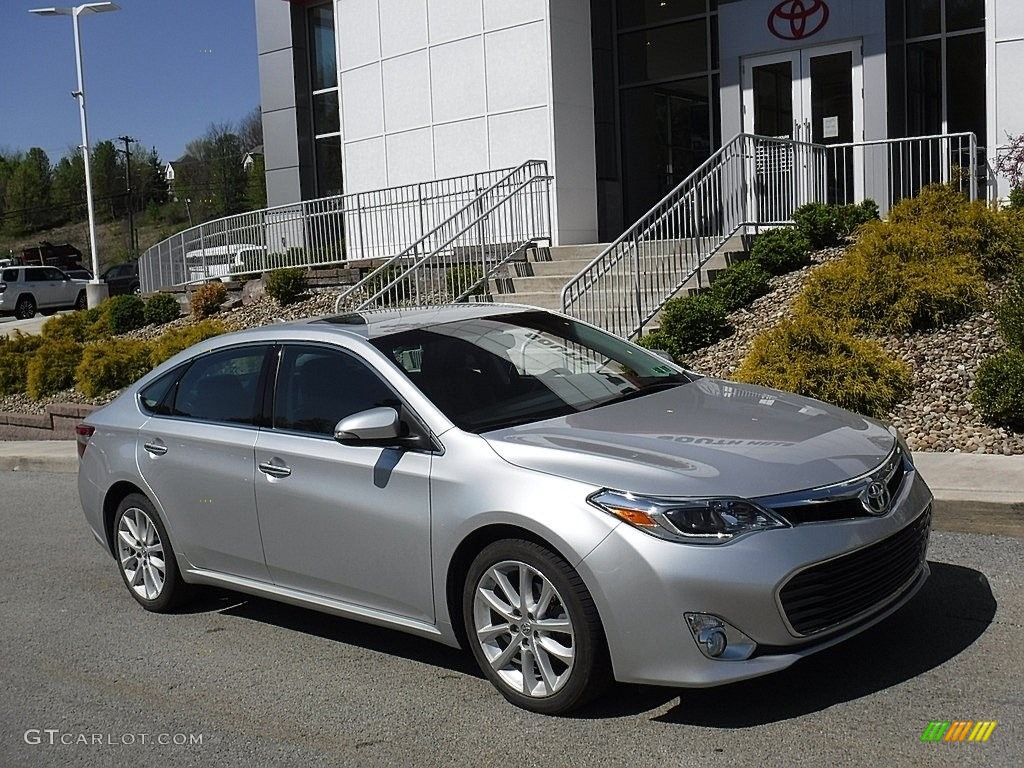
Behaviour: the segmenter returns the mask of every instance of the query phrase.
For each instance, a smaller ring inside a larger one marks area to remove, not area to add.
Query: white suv
[[[58,268],[46,266],[25,266],[21,267],[10,267],[0,270],[0,315],[14,314],[18,319],[29,319],[39,311],[48,314],[61,309],[85,309],[87,305],[86,288],[88,281],[72,279]]]

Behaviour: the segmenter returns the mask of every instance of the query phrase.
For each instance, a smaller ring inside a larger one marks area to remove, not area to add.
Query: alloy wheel
[[[163,544],[155,524],[146,512],[136,507],[129,507],[119,520],[117,536],[118,559],[130,588],[140,597],[146,600],[156,600],[162,592],[166,577],[166,569]]]
[[[549,579],[534,567],[520,561],[508,560],[493,565],[481,577],[475,589],[473,608],[476,636],[485,657],[501,681],[514,691],[530,697],[546,697],[557,693],[570,678],[575,658],[575,631],[562,597]]]

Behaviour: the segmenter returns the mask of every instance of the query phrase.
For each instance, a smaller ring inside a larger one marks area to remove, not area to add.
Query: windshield
[[[384,336],[370,341],[396,363],[408,377],[450,420],[463,430],[479,433],[579,412],[692,381],[688,375],[659,357],[614,336],[561,317],[538,311],[469,319]]]

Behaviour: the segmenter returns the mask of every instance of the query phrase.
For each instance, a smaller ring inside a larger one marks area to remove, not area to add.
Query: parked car
[[[271,326],[217,337],[183,352],[148,374],[79,426],[79,493],[92,533],[114,558],[130,594],[148,611],[169,611],[198,584],[217,585],[401,630],[471,651],[488,679],[513,704],[545,714],[568,711],[597,694],[608,680],[672,686],[711,686],[774,672],[883,620],[913,596],[929,574],[926,558],[932,497],[897,432],[879,422],[800,396],[700,376],[607,333],[564,316],[522,307],[472,304],[424,309],[381,310]]]
[[[140,294],[140,286],[138,266],[137,260],[116,265],[106,270],[100,278],[108,285],[108,292],[110,296],[125,294]]]
[[[70,278],[80,280],[91,281],[93,277],[91,270],[79,267],[77,268],[67,269],[63,270]]]
[[[47,314],[62,309],[85,309],[87,305],[86,290],[87,281],[74,279],[56,267],[20,266],[7,268],[0,271],[0,315],[14,315],[19,319],[31,319],[39,310]]]

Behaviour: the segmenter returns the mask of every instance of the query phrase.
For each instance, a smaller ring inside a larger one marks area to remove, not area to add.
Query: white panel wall
[[[349,193],[517,165],[529,159],[546,159],[555,178],[552,209],[556,224],[556,242],[593,242],[597,232],[589,10],[589,0],[335,0],[340,72],[344,185]],[[557,68],[552,65],[555,48],[559,51]]]
[[[1024,4],[1018,0],[987,0],[986,15],[986,30],[988,61],[988,132],[989,162],[994,163],[997,149],[1006,144],[1007,133],[1015,136],[1024,133],[1024,91],[1021,87],[1021,74],[1024,70]],[[998,178],[998,195],[1003,196],[1008,195],[1009,189],[1006,179]]]

